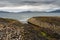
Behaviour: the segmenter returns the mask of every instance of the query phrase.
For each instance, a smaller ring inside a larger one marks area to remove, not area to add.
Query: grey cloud
[[[0,7],[2,7],[11,5],[13,4],[8,1],[0,1]]]
[[[60,6],[60,0],[55,0],[57,1],[53,2],[53,4],[58,5]]]
[[[47,4],[51,4],[60,5],[60,0],[0,0],[0,6],[13,6],[26,5],[34,5]]]

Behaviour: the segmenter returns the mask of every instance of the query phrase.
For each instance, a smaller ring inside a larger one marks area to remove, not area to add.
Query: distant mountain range
[[[60,13],[60,10],[55,10],[53,11],[48,12],[42,11],[24,11],[20,13],[38,13],[36,12],[41,13]]]
[[[60,10],[56,10],[48,12],[42,11],[29,11],[17,12],[18,13],[60,13]],[[14,13],[16,12],[12,12],[4,11],[0,11],[0,13]]]
[[[5,11],[0,11],[0,13],[9,13],[11,12]]]
[[[55,11],[51,11],[50,13],[60,13],[60,10],[53,10]]]

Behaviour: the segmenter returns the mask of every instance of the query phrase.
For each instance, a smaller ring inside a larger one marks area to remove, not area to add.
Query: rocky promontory
[[[0,40],[60,40],[60,17],[33,17],[29,19],[28,18],[27,23],[23,23],[19,21],[14,19],[4,18],[0,18]]]
[[[23,40],[23,34],[24,36],[23,32],[24,34],[23,24],[21,22],[17,21],[18,20],[4,18],[0,18],[0,40]]]
[[[28,22],[32,24],[36,25],[40,27],[47,28],[59,34],[60,34],[60,17],[33,17],[29,19]]]

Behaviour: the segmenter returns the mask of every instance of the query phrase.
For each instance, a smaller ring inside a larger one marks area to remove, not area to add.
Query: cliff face
[[[48,28],[57,33],[60,34],[60,18],[58,17],[35,17],[31,18],[27,21],[30,23],[41,27]]]

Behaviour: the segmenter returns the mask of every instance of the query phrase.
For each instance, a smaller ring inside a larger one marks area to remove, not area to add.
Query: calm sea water
[[[0,13],[0,17],[5,18],[10,18],[15,19],[21,21],[27,21],[27,19],[28,19],[35,16],[60,16],[60,13]]]

